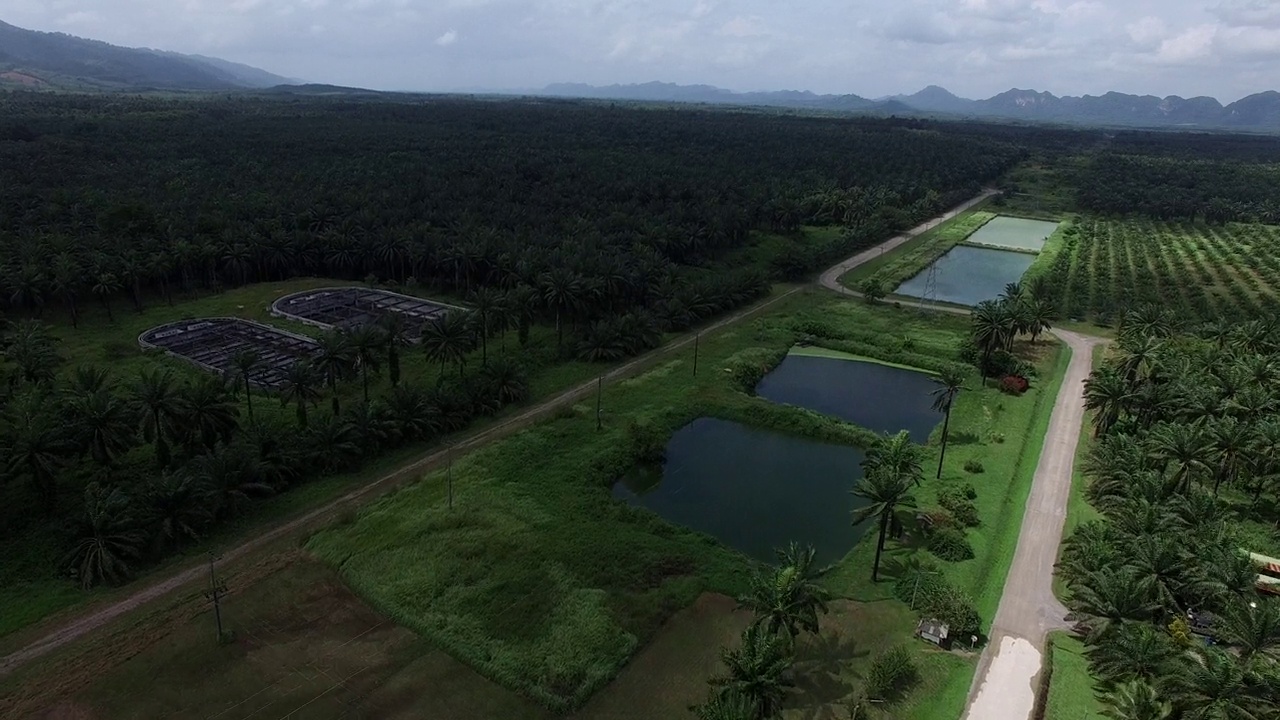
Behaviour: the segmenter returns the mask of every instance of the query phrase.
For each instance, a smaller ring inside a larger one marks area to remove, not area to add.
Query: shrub
[[[964,470],[969,473],[974,474],[979,474],[983,473],[985,469],[983,463],[976,459],[969,459],[964,464]]]
[[[977,491],[971,483],[966,483],[962,486],[961,490],[966,498],[970,500],[976,500],[977,496]],[[978,472],[982,471],[981,463],[978,463]]]
[[[967,497],[966,493],[959,488],[949,487],[938,492],[938,501],[957,521],[967,527],[976,527],[981,524],[977,509],[971,498]]]
[[[1025,377],[1014,375],[1005,375],[1000,382],[1000,389],[1007,394],[1020,395],[1026,392],[1029,387],[1029,383]]]
[[[923,563],[914,571],[909,571],[901,574],[894,587],[894,595],[903,602],[911,605],[920,616],[935,618],[947,624],[952,637],[963,638],[980,633],[981,620],[974,608],[972,598],[947,582],[938,566],[931,563]]]
[[[974,557],[974,553],[963,531],[954,527],[939,527],[930,532],[927,542],[927,549],[938,557],[945,560],[956,562],[970,559]]]
[[[727,368],[735,384],[744,392],[754,395],[757,386],[761,380],[784,360],[787,354],[787,350],[771,350],[760,348],[752,348],[737,354],[729,360]]]
[[[668,434],[662,429],[651,424],[642,424],[630,419],[626,427],[626,434],[629,453],[634,460],[640,462],[661,462],[665,457],[665,450],[668,440]]]
[[[919,680],[919,674],[910,652],[906,647],[898,645],[878,655],[872,662],[868,672],[865,691],[870,698],[891,702],[899,698]]]

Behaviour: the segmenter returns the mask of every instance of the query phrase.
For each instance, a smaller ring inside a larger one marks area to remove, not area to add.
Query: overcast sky
[[[876,97],[938,84],[967,97],[985,97],[1013,87],[1047,90],[1057,94],[1099,94],[1108,90],[1157,95],[1210,95],[1225,101],[1280,86],[1280,0],[626,0],[0,0],[0,20],[31,29],[65,32],[121,44],[213,55],[311,81],[393,90],[504,89],[540,87],[551,82],[624,83],[654,81],[713,84],[737,90],[798,89]]]

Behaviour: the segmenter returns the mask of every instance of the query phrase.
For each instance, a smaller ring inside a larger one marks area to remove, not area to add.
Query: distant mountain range
[[[708,85],[681,85],[653,82],[644,84],[596,86],[582,84],[554,84],[532,94],[552,96],[661,102],[680,102],[866,112],[880,114],[926,114],[1094,125],[1201,128],[1220,128],[1280,131],[1280,93],[1273,91],[1254,94],[1225,106],[1210,96],[1193,98],[1142,96],[1111,92],[1098,96],[1058,96],[1042,91],[1013,89],[984,100],[963,99],[938,86],[930,86],[914,94],[871,99],[855,95],[838,95],[791,91],[739,93]]]
[[[11,86],[75,90],[109,89],[154,90],[191,90],[204,91],[270,87],[298,82],[256,68],[215,58],[145,49],[126,48],[64,34],[31,31],[0,22],[0,87]]]

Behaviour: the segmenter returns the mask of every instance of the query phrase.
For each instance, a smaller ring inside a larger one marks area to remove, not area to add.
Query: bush
[[[783,362],[786,357],[788,349],[772,350],[760,348],[752,348],[739,353],[730,359],[727,368],[732,377],[735,384],[744,392],[753,395],[759,382],[770,372]]]
[[[964,464],[964,470],[969,473],[974,474],[980,474],[984,472],[984,466],[982,462],[976,459],[969,459]]]
[[[1029,387],[1029,381],[1024,377],[1013,375],[1005,375],[1000,382],[1000,389],[1007,394],[1020,395],[1026,392]]]
[[[900,644],[878,655],[872,662],[867,675],[865,691],[868,697],[891,702],[899,698],[919,680],[919,674],[910,651]]]
[[[974,552],[962,530],[952,527],[939,527],[930,532],[927,542],[927,549],[941,559],[956,562],[974,558]]]
[[[629,453],[634,460],[640,462],[662,462],[665,458],[665,449],[668,442],[668,433],[662,429],[652,424],[642,424],[629,419],[626,429],[626,434]]]
[[[950,636],[954,638],[966,638],[980,633],[981,620],[974,608],[972,598],[947,582],[938,566],[931,563],[924,563],[914,571],[902,573],[894,586],[894,595],[903,602],[913,606],[914,610],[922,617],[936,618],[949,626]]]
[[[981,523],[977,509],[971,498],[967,496],[964,490],[952,487],[946,487],[938,493],[938,501],[957,521],[967,527],[978,527]]]

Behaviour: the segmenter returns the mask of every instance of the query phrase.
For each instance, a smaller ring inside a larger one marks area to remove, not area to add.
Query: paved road
[[[372,500],[401,485],[413,481],[444,462],[450,452],[470,449],[507,436],[562,407],[587,397],[596,389],[596,381],[592,380],[546,400],[494,426],[470,436],[448,449],[435,451],[288,523],[277,527],[222,553],[222,563],[231,562],[284,536],[321,523],[355,504]],[[0,659],[0,677],[5,676],[21,665],[62,647],[130,611],[190,583],[204,580],[207,566],[197,563],[179,572],[155,581],[120,600],[91,608],[18,651]],[[916,235],[966,210],[996,192],[988,191],[937,218],[836,265],[822,275],[821,284],[840,290],[839,282],[828,283],[828,276],[835,278],[869,260],[897,247]],[[688,334],[607,373],[603,379],[610,381],[635,375],[666,356],[693,344],[696,333]],[[755,315],[803,288],[796,288],[780,296],[733,314],[701,329],[700,334],[713,332]]]
[[[966,720],[1025,720],[1031,716],[1035,697],[1034,677],[1040,672],[1043,646],[1048,631],[1070,627],[1063,619],[1067,611],[1052,592],[1052,581],[1072,483],[1073,466],[1084,416],[1083,385],[1091,370],[1093,348],[1104,340],[1064,330],[1051,331],[1071,348],[1072,357],[1054,406],[1022,522],[1017,548],[992,627],[989,642],[981,657],[969,697]]]

